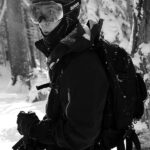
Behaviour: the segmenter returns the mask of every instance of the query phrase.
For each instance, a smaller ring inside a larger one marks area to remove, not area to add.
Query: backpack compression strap
[[[126,150],[132,150],[132,143],[134,143],[136,150],[141,150],[141,147],[140,142],[138,136],[135,132],[135,130],[131,129],[129,129],[130,131],[129,137],[127,134],[126,138],[127,144],[126,148],[127,146]]]
[[[122,140],[118,143],[117,148],[117,150],[132,150],[133,148],[133,143],[135,145],[135,149],[137,150],[141,150],[141,147],[139,139],[136,133],[135,134],[135,130],[132,129],[128,129],[125,134],[124,139],[126,139],[126,147],[125,149],[124,140]]]
[[[103,24],[103,19],[100,19],[98,23],[93,22],[95,21],[89,20],[87,24],[87,25],[89,28],[91,32],[91,44],[93,45],[94,43],[94,45],[98,43],[99,42],[100,34]]]

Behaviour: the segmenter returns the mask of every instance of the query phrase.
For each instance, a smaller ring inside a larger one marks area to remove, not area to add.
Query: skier
[[[82,26],[78,19],[81,4],[81,0],[30,0],[28,7],[32,21],[38,25],[43,36],[43,38],[35,43],[36,47],[42,52],[44,53],[47,58],[49,70],[50,84],[51,89],[46,107],[46,114],[43,120],[39,120],[36,114],[32,112],[27,113],[23,112],[19,113],[17,118],[18,130],[21,135],[44,145],[47,150],[51,150],[55,149],[59,150],[94,150],[97,146],[97,140],[100,135],[102,122],[103,113],[109,86],[106,74],[98,57],[95,52],[90,49],[92,45],[92,39],[94,39],[98,30],[92,30],[86,25]]]

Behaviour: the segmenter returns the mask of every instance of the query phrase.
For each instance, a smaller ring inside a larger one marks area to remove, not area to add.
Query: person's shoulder
[[[88,51],[83,52],[80,54],[75,58],[73,58],[69,66],[68,67],[72,70],[85,70],[85,69],[97,72],[98,71],[102,71],[103,69],[103,67],[101,63],[100,59],[95,51],[90,50],[86,50]]]

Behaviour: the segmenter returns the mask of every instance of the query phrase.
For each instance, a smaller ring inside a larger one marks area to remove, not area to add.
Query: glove
[[[22,145],[23,143],[23,148],[26,150],[44,150],[46,147],[47,146],[43,144],[38,142],[37,140],[29,138],[25,138],[24,136],[23,141]]]
[[[12,148],[14,150],[45,150],[46,147],[47,146],[39,142],[35,139],[28,138],[24,136],[24,137],[19,140]]]
[[[17,119],[17,125],[18,125],[17,129],[21,135],[23,135],[29,137],[31,127],[39,123],[40,121],[36,114],[34,112],[30,112],[26,113],[23,111],[22,111],[18,114]]]

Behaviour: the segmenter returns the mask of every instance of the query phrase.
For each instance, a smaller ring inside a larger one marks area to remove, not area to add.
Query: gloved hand
[[[34,125],[35,125],[40,122],[39,118],[37,116],[34,112],[30,112],[26,113],[23,111],[22,111],[18,114],[17,119],[17,125],[18,125],[17,129],[21,135],[23,135],[29,137],[31,127]]]
[[[45,150],[46,146],[46,145],[39,142],[38,140],[29,138],[24,136],[24,137],[19,140],[12,148],[14,150]]]

